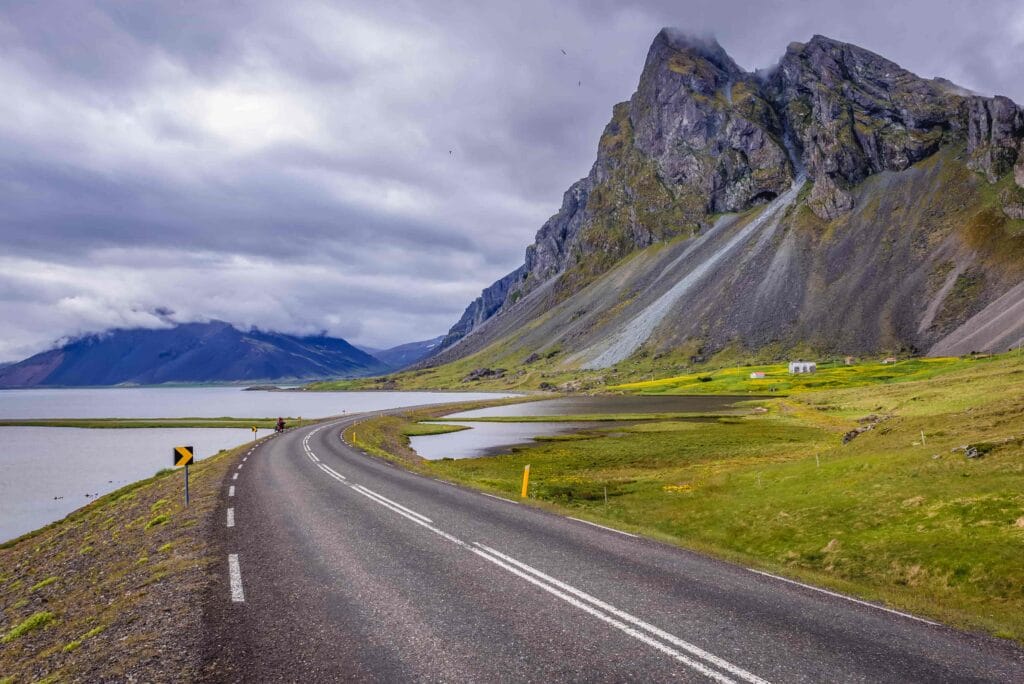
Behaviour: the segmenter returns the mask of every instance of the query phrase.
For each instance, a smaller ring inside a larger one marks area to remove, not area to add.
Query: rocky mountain
[[[87,386],[189,382],[273,381],[318,379],[370,375],[388,370],[385,364],[342,339],[319,336],[302,337],[256,330],[242,331],[224,322],[215,321],[207,323],[187,323],[164,329],[121,329],[84,337],[0,369],[0,387]]]
[[[653,41],[634,96],[614,107],[589,174],[568,188],[559,211],[540,228],[522,266],[484,290],[447,335],[431,366],[473,356],[481,365],[521,363],[524,358],[556,356],[564,367],[606,368],[635,355],[670,354],[704,358],[729,350],[777,357],[797,350],[857,354],[891,351],[942,354],[1004,349],[1024,336],[1024,112],[1008,98],[978,96],[946,80],[922,78],[867,50],[821,36],[789,45],[776,67],[752,73],[742,70],[716,42],[664,28]]]
[[[379,349],[364,347],[358,347],[376,358],[394,370],[399,370],[412,365],[436,352],[445,336],[440,336],[427,340],[407,343],[384,349]]]

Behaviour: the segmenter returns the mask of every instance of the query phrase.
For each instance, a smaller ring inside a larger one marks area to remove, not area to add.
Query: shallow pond
[[[554,436],[566,434],[589,428],[613,426],[616,422],[541,422],[521,423],[460,421],[441,424],[466,426],[472,429],[434,435],[410,437],[410,445],[419,455],[428,460],[439,460],[443,458],[459,459],[498,455],[511,452],[512,447],[528,443],[540,436]]]
[[[619,415],[727,412],[735,401],[750,399],[749,397],[699,396],[626,396],[585,396],[563,397],[456,413],[445,417],[460,420],[443,423],[468,426],[472,429],[449,433],[410,437],[411,447],[423,458],[430,460],[445,458],[461,459],[508,454],[513,447],[528,444],[538,437],[563,435],[586,429],[604,429],[635,423],[614,420],[559,422],[495,422],[473,421],[474,418],[514,418],[568,416],[608,416]]]

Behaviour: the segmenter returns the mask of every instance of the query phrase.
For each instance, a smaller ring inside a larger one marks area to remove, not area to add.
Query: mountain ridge
[[[105,386],[125,384],[158,384],[180,382],[236,382],[296,380],[362,376],[387,371],[388,366],[342,339],[323,336],[297,336],[254,329],[243,331],[222,320],[203,323],[185,323],[162,329],[117,329],[82,336],[62,345],[0,369],[0,387],[7,388],[52,386]]]
[[[470,356],[497,342],[525,357],[570,340],[563,363],[589,366],[602,343],[637,320],[617,315],[639,290],[596,302],[581,293],[654,246],[707,239],[724,216],[737,217],[736,230],[806,176],[806,183],[773,230],[758,239],[778,244],[755,259],[753,245],[743,243],[720,257],[722,266],[706,272],[638,344],[655,354],[692,345],[704,357],[736,344],[754,351],[812,348],[835,350],[837,330],[847,352],[957,350],[942,339],[1008,295],[1024,277],[1021,234],[1024,230],[1024,114],[1009,98],[977,96],[944,79],[923,79],[869,50],[817,35],[805,43],[791,43],[775,68],[752,73],[741,70],[715,42],[663,28],[653,40],[634,96],[614,107],[589,174],[569,187],[559,210],[540,229],[521,266],[484,290],[447,334],[441,352],[420,365],[435,365]],[[992,350],[1024,333],[998,314],[1017,300],[987,312],[984,321],[1002,320],[1000,329],[972,340],[978,351]],[[780,298],[785,305],[764,322],[756,311],[742,319],[732,314],[726,294],[743,308],[746,299]],[[840,330],[841,312],[866,297],[874,300],[879,315],[863,313],[855,335]],[[544,326],[552,308],[576,298],[581,305],[561,313],[560,325]],[[743,269],[751,260],[779,281],[770,286]],[[679,280],[702,265],[686,258],[677,264]],[[840,261],[851,263],[857,286],[845,284]],[[898,245],[896,254],[878,252],[872,240]],[[717,282],[719,299],[705,297],[708,282]],[[529,325],[546,329],[547,339],[530,336]],[[896,191],[910,193],[897,205],[889,201]],[[577,322],[589,317],[585,332]],[[766,336],[753,323],[764,323]]]

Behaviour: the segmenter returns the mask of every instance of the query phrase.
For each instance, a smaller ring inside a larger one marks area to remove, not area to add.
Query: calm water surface
[[[251,433],[241,429],[88,429],[68,428],[0,427],[0,444],[4,445],[0,459],[0,541],[12,538],[58,519],[102,495],[129,483],[151,476],[159,470],[170,466],[173,446],[193,445],[197,458],[204,458],[250,439]]]
[[[461,419],[455,424],[468,426],[472,429],[457,432],[411,437],[411,447],[422,457],[429,460],[448,458],[458,459],[500,455],[510,453],[512,447],[528,444],[539,436],[557,436],[585,429],[608,428],[623,424],[617,421],[500,423],[472,421],[473,418],[492,417],[564,416],[630,414],[719,412],[728,410],[734,402],[750,397],[702,396],[629,396],[589,396],[567,397],[494,407],[452,414],[447,417]]]
[[[248,391],[235,387],[197,387],[161,388],[48,389],[18,390],[0,390],[0,418],[138,418],[229,417],[252,418],[284,416],[318,418],[360,411],[368,411],[405,406],[503,397],[511,394],[420,392],[282,392]]]
[[[609,427],[617,423],[573,422],[558,422],[510,423],[460,421],[456,423],[446,422],[442,424],[467,426],[472,429],[442,434],[410,437],[410,447],[427,460],[439,460],[443,458],[463,459],[511,453],[512,447],[529,443],[539,436],[553,436],[567,434],[582,429],[600,426]]]
[[[170,465],[173,446],[193,445],[199,459],[250,440],[252,434],[246,429],[211,429],[207,428],[105,429],[0,427],[0,542],[59,519],[96,498],[133,481],[145,478]],[[137,388],[0,390],[0,418],[119,418],[252,417],[298,416],[313,418],[404,406],[512,396],[492,393],[360,392],[311,393],[246,391],[234,387]]]

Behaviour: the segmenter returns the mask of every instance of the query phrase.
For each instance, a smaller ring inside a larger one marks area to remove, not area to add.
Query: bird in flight
[[[562,54],[565,55],[567,55],[566,51],[564,49],[560,49]]]

